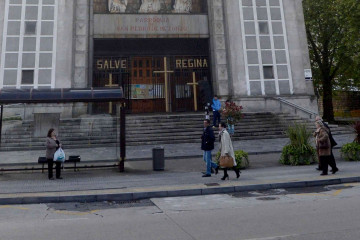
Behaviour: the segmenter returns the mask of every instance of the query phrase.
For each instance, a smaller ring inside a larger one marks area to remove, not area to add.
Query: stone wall
[[[3,37],[3,29],[4,23],[5,7],[5,1],[0,1],[0,66],[1,64],[2,47]]]
[[[75,40],[74,46],[75,44],[74,71],[73,81],[72,88],[83,88],[88,87],[88,63],[89,41],[89,30],[90,18],[89,20],[90,12],[89,14],[90,0],[74,0],[75,8],[76,8],[75,13],[74,21],[75,27],[74,41]]]
[[[58,1],[58,11],[57,30],[56,59],[56,63],[55,88],[68,88],[72,87],[73,72],[74,66],[73,56],[74,52],[74,43],[73,39],[74,31],[74,13],[75,9],[73,0],[68,0],[64,1]]]
[[[224,11],[223,0],[208,0],[209,14],[210,43],[211,48],[212,70],[212,78],[214,93],[224,97],[230,95],[229,86],[229,76],[227,55],[226,32],[224,17]]]
[[[294,94],[299,95],[309,95],[313,96],[314,92],[313,81],[305,81],[304,69],[311,69],[309,53],[306,34],[304,17],[303,10],[302,1],[296,0],[283,0],[285,18],[289,49],[291,69],[292,70],[293,86]]]

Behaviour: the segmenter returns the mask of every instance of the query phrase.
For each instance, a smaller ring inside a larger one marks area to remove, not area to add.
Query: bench
[[[74,171],[75,171],[79,170],[76,168],[77,164],[77,163],[81,161],[81,157],[79,156],[69,156],[68,160],[65,160],[65,163],[74,163]],[[41,164],[42,164],[42,173],[44,173],[44,165],[47,164],[47,160],[46,157],[39,157],[38,159],[38,163]]]

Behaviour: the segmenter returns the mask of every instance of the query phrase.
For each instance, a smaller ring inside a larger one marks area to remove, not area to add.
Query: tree
[[[358,83],[359,71],[359,63],[360,43],[359,39],[360,35],[359,27],[360,15],[360,0],[303,0],[306,29],[310,53],[311,62],[315,85],[321,90],[323,97],[323,105],[324,111],[323,118],[330,122],[334,121],[333,103],[332,100],[334,86],[347,85],[350,78],[354,83]]]

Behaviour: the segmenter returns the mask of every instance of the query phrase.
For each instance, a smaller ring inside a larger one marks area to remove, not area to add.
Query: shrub
[[[283,148],[280,160],[280,163],[286,165],[309,165],[317,160],[316,151],[314,147],[313,148],[309,142],[311,136],[311,132],[307,130],[306,124],[294,124],[293,126],[289,126],[286,131],[286,135],[290,138],[290,143]]]
[[[243,151],[244,150],[236,150],[238,151],[234,151],[235,156],[235,160],[237,164],[237,168],[244,169],[248,168],[250,164],[249,161],[248,157],[248,153]],[[216,163],[219,164],[220,154],[221,156],[220,150],[216,155]]]
[[[341,155],[345,160],[350,161],[360,161],[360,143],[356,142],[352,142],[354,143],[348,143],[342,146],[341,150]]]
[[[10,121],[17,120],[21,120],[23,119],[19,116],[14,116],[12,117],[6,117],[2,120],[5,121]]]
[[[304,145],[300,147],[289,144],[290,145],[287,145],[283,148],[280,160],[280,163],[286,165],[294,165],[292,166],[301,165],[309,165],[317,160],[316,150],[310,145]]]

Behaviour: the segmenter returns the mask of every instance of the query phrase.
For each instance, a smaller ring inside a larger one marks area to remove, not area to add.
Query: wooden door
[[[151,57],[135,57],[131,59],[131,111],[134,113],[143,113],[160,112],[165,111],[165,101],[162,97],[161,88],[159,85],[163,84],[164,80],[160,74],[153,74],[153,71],[161,68],[161,60],[160,62],[155,59]]]

